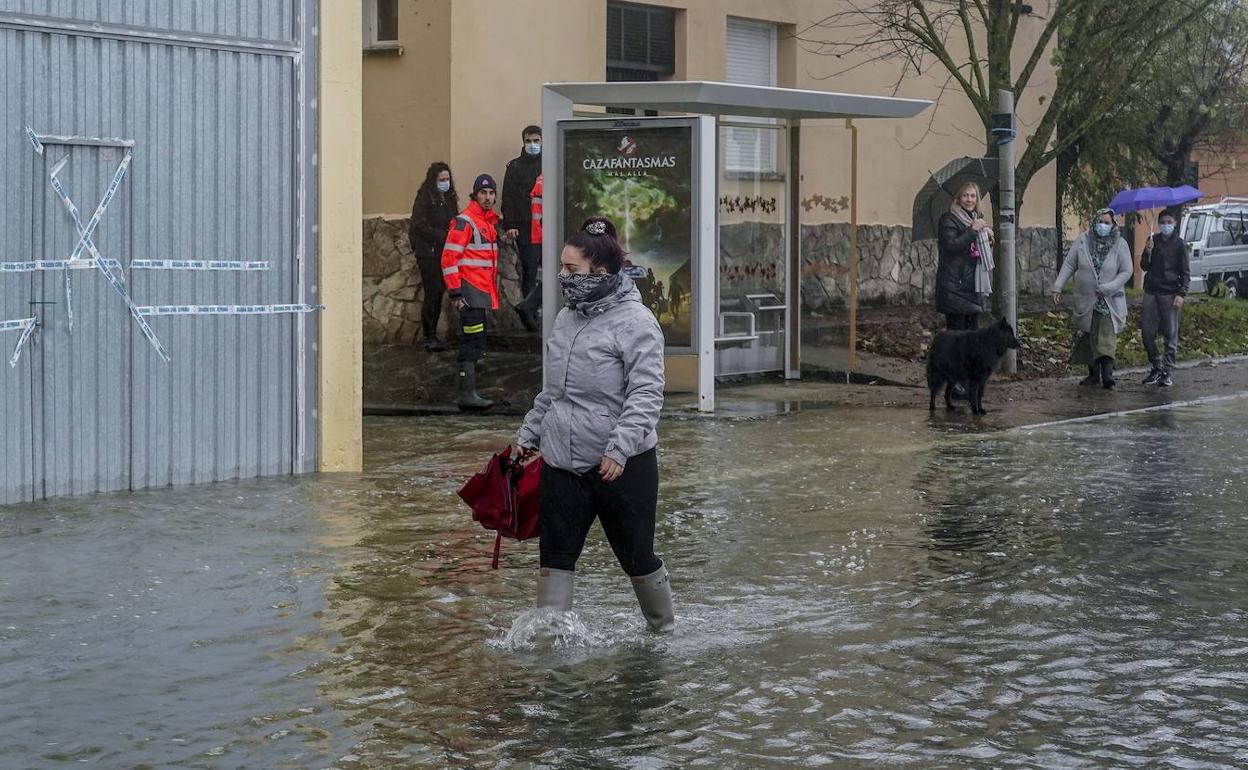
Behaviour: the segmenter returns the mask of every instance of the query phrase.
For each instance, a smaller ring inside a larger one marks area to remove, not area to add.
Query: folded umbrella
[[[503,536],[522,541],[540,535],[540,502],[539,483],[543,464],[540,458],[527,462],[511,457],[511,448],[507,447],[492,456],[483,470],[471,477],[457,493],[472,510],[474,519],[487,529],[497,531],[491,567],[497,569]]]

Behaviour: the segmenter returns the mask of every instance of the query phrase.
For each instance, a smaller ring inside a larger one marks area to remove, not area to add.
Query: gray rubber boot
[[[537,608],[550,608],[562,611],[569,611],[572,607],[574,580],[574,572],[570,571],[543,567],[539,570]]]
[[[668,572],[665,566],[661,566],[658,570],[648,575],[630,578],[642,612],[651,631],[659,633],[668,633],[674,630],[674,616],[673,601]]]
[[[482,398],[476,391],[476,375],[475,362],[461,362],[459,375],[460,379],[459,398],[458,405],[461,409],[472,410],[484,410],[490,408],[494,401]]]

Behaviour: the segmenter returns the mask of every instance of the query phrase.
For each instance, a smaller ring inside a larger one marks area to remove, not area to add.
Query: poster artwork
[[[634,127],[568,129],[564,142],[565,212],[564,239],[577,229],[588,216],[604,215],[614,223],[622,246],[628,254],[625,269],[637,285],[645,305],[653,312],[662,327],[668,347],[692,348],[693,144],[691,126]]]

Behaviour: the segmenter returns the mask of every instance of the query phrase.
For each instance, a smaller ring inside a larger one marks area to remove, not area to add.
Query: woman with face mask
[[[1114,367],[1117,337],[1124,327],[1127,315],[1125,286],[1133,274],[1133,264],[1129,248],[1119,233],[1112,209],[1104,208],[1096,212],[1091,229],[1079,236],[1070,247],[1053,287],[1053,299],[1056,305],[1062,302],[1062,289],[1073,276],[1072,317],[1075,333],[1070,362],[1087,365],[1088,375],[1080,384],[1089,386],[1102,385],[1106,390],[1115,388]]]
[[[449,345],[438,336],[437,331],[446,289],[442,274],[441,257],[450,224],[459,212],[458,200],[449,166],[443,162],[434,162],[428,168],[425,179],[419,189],[414,201],[409,226],[409,240],[420,271],[423,291],[423,302],[421,318],[425,349],[430,352],[446,351]]]
[[[660,633],[674,629],[674,615],[667,569],[653,550],[658,490],[657,428],[664,392],[664,337],[655,316],[642,304],[640,293],[623,269],[625,255],[618,242],[614,226],[603,217],[591,217],[568,241],[561,253],[560,286],[564,301],[546,345],[545,384],[518,433],[516,452],[523,456],[542,456],[540,567],[537,606],[568,612],[572,606],[574,568],[594,519],[598,518],[619,564],[628,575],[649,629]]]

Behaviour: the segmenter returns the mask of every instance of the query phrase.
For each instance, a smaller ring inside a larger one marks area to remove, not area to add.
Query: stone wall
[[[858,228],[859,255],[859,302],[872,305],[915,305],[933,302],[937,256],[934,240],[911,242],[911,227],[861,224]],[[844,223],[802,226],[803,273],[802,306],[807,313],[818,313],[824,309],[844,306],[848,300],[849,252],[849,225]],[[735,281],[742,280],[743,288],[783,291],[774,279],[761,285],[752,277],[760,273],[755,262],[768,262],[757,255],[780,253],[783,234],[781,225],[745,222],[720,228],[721,287],[735,287]],[[1044,295],[1056,274],[1057,252],[1054,229],[1026,228],[1020,232],[1017,246],[1019,293],[1025,295]],[[744,272],[746,279],[735,278]]]
[[[369,343],[414,344],[421,339],[420,316],[424,296],[419,271],[407,240],[407,219],[392,220],[378,218],[364,220],[363,257],[364,339]],[[933,301],[936,260],[935,241],[911,242],[911,227],[861,224],[857,229],[860,254],[859,302],[874,305],[924,305]],[[802,304],[804,311],[813,315],[848,303],[849,225],[844,223],[802,226],[803,271]],[[720,227],[720,273],[725,291],[734,288],[783,292],[783,286],[758,255],[780,253],[783,231],[781,225],[746,222]],[[1053,228],[1024,228],[1017,243],[1019,294],[1039,296],[1045,294],[1056,274],[1058,258]],[[522,328],[512,308],[520,299],[516,252],[512,243],[500,243],[500,310],[490,315],[489,328],[498,331],[518,331]],[[442,314],[440,332],[445,339],[454,339],[453,313],[447,307]]]
[[[363,267],[364,339],[366,343],[388,343],[413,344],[422,340],[420,317],[424,296],[420,273],[407,238],[408,219],[366,219],[363,224]],[[487,324],[489,329],[497,331],[513,331],[521,329],[518,317],[511,309],[519,299],[519,283],[515,246],[500,242],[500,310],[492,314]],[[454,339],[454,314],[449,308],[449,302],[445,300],[439,330],[444,339]]]

